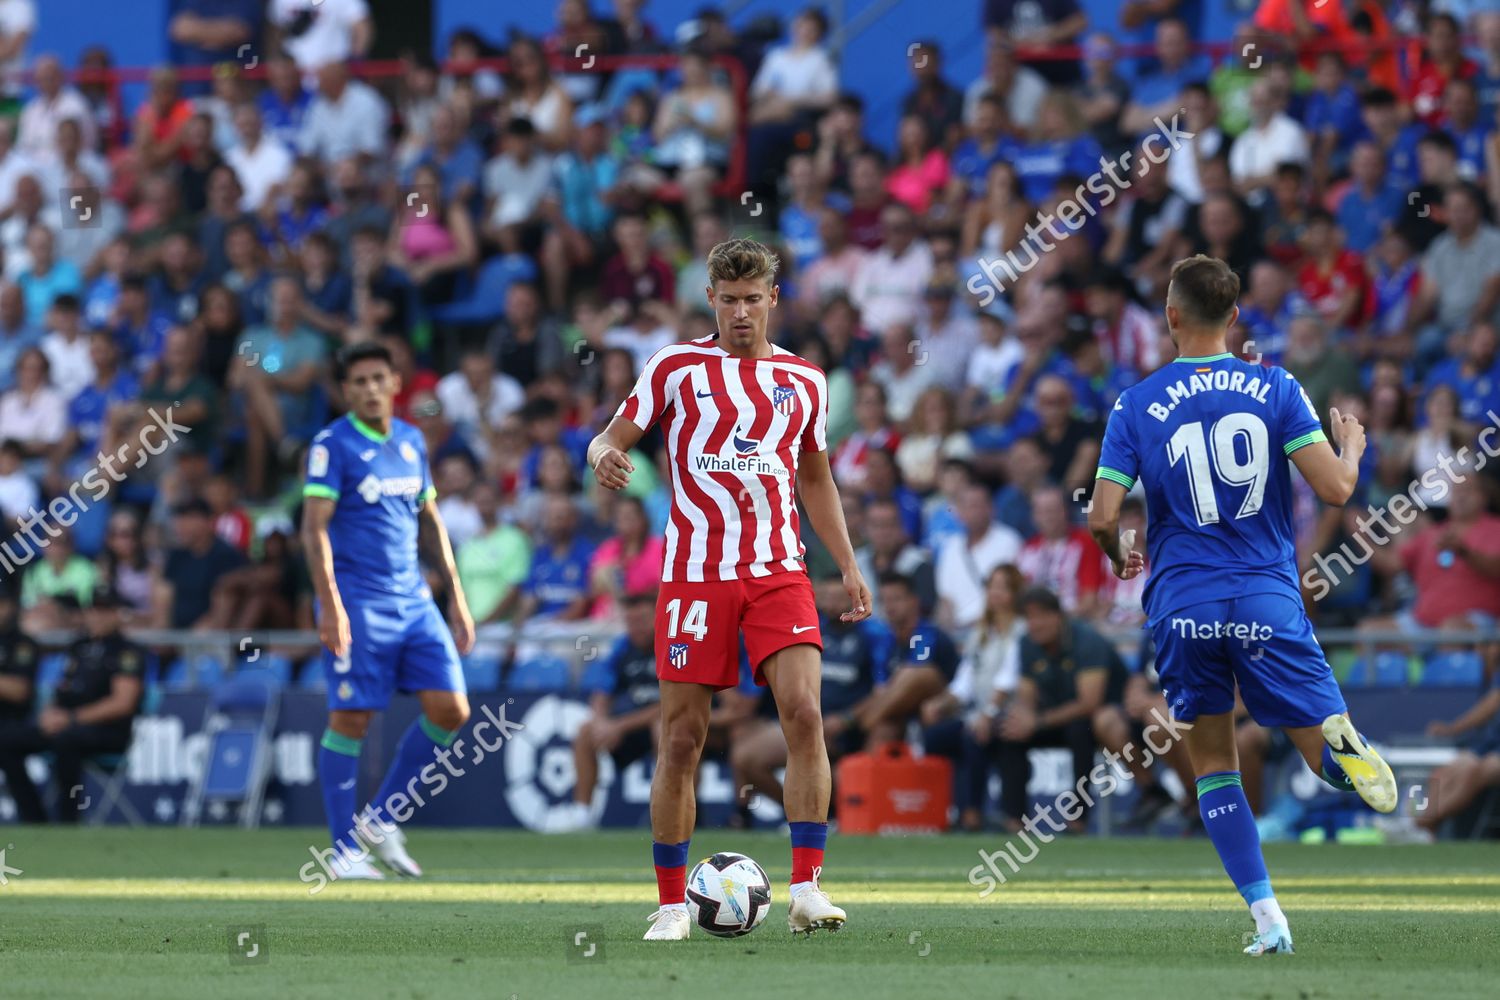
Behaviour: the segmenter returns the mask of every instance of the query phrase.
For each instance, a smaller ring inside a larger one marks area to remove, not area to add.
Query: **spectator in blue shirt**
[[[1473,79],[1455,78],[1448,83],[1443,96],[1446,119],[1445,130],[1452,136],[1457,147],[1461,176],[1483,183],[1486,177],[1486,149],[1489,137],[1494,128],[1493,119],[1483,117],[1477,89]]]
[[[991,168],[1002,160],[1007,150],[1003,130],[1005,115],[1002,99],[994,93],[985,93],[978,98],[968,137],[957,145],[950,160],[949,201],[955,206],[984,197]]]
[[[1387,88],[1375,88],[1365,93],[1361,103],[1361,116],[1366,131],[1385,156],[1388,182],[1399,190],[1410,191],[1418,184],[1417,144],[1429,129],[1419,122],[1402,125],[1397,97]]]
[[[302,76],[295,63],[285,55],[272,54],[265,59],[267,87],[260,93],[257,103],[261,113],[264,132],[279,140],[289,149],[298,149],[305,118],[313,97],[302,85]]]
[[[433,112],[430,123],[430,141],[404,169],[401,182],[408,187],[412,184],[414,171],[422,165],[432,166],[441,177],[443,200],[463,204],[472,212],[477,212],[480,206],[477,200],[485,158],[477,144],[466,136],[454,111],[446,106],[439,106]]]
[[[64,453],[85,467],[91,463],[99,449],[110,420],[119,414],[120,409],[130,406],[139,397],[140,386],[136,378],[120,364],[120,350],[113,336],[107,331],[97,330],[90,334],[89,350],[96,376],[68,404],[68,429],[64,437]]]
[[[83,288],[81,270],[71,259],[57,259],[55,252],[55,235],[45,223],[35,222],[27,232],[25,243],[31,264],[16,278],[25,300],[27,317],[32,324],[39,324],[45,321],[47,311],[59,294],[81,295]]]
[[[1097,142],[1085,130],[1085,122],[1075,101],[1063,91],[1051,91],[1042,103],[1038,117],[1037,139],[1015,144],[1005,143],[1004,157],[1010,161],[1022,183],[1023,193],[1029,201],[1040,204],[1052,195],[1059,179],[1072,173],[1085,178],[1099,171],[1102,152]]]
[[[1326,52],[1318,58],[1314,90],[1307,96],[1303,124],[1314,145],[1314,162],[1319,164],[1324,176],[1336,174],[1346,166],[1351,145],[1364,131],[1358,94],[1346,78],[1342,53]]]
[[[164,348],[166,335],[174,323],[169,315],[152,310],[146,280],[136,275],[128,275],[122,280],[116,311],[116,320],[111,331],[126,361],[126,366],[143,378],[150,378],[149,373],[158,361]]]
[[[1371,250],[1379,240],[1385,224],[1395,220],[1403,209],[1405,193],[1388,184],[1385,175],[1385,162],[1378,147],[1372,141],[1361,141],[1354,146],[1348,159],[1352,182],[1337,204],[1336,218],[1344,233],[1346,247],[1363,254]]]
[[[1447,359],[1434,366],[1426,377],[1425,386],[1429,395],[1440,386],[1450,387],[1458,398],[1460,418],[1466,423],[1479,426],[1489,422],[1486,411],[1500,406],[1500,357],[1496,356],[1500,344],[1495,327],[1488,322],[1479,322],[1472,326],[1465,337],[1461,354]]]
[[[540,528],[542,539],[534,551],[529,575],[523,586],[523,595],[519,618],[558,621],[578,620],[587,616],[590,605],[588,568],[594,548],[578,531],[578,512],[570,498],[550,495],[544,505]]]
[[[40,347],[42,332],[26,315],[24,295],[16,284],[4,283],[0,285],[0,394],[14,387],[16,369],[20,357],[28,348]]]
[[[245,57],[240,56],[241,46],[256,44],[263,17],[263,3],[259,0],[172,0],[168,25],[169,49],[169,63],[181,67],[203,67],[229,61],[244,62]],[[195,92],[184,86],[184,93],[204,92],[207,84],[200,84]]]
[[[1138,79],[1131,90],[1131,99],[1125,110],[1122,126],[1127,135],[1136,136],[1143,135],[1157,128],[1155,120],[1169,121],[1182,108],[1181,91],[1190,83],[1207,81],[1212,74],[1212,65],[1206,56],[1192,54],[1186,26],[1177,18],[1167,18],[1156,24],[1155,42],[1158,64],[1154,71]]]

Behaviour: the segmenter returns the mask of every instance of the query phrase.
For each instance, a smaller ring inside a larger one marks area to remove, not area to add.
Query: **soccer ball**
[[[770,909],[771,895],[769,880],[763,869],[749,857],[734,852],[720,852],[696,864],[687,877],[686,901],[692,919],[697,926],[711,935],[730,938],[746,935],[762,922]]]

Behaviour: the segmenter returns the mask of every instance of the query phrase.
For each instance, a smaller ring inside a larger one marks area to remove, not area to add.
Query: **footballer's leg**
[[[423,871],[407,852],[405,836],[398,824],[404,822],[450,779],[464,773],[448,765],[449,757],[462,750],[454,744],[470,713],[459,658],[446,624],[432,601],[424,599],[405,606],[400,628],[404,636],[395,668],[395,685],[399,690],[417,692],[423,713],[404,732],[378,793],[360,816],[358,834],[382,863],[399,875],[419,878]]]
[[[1226,872],[1249,907],[1257,932],[1244,953],[1254,956],[1292,953],[1292,942],[1286,919],[1276,900],[1262,854],[1258,830],[1242,785],[1235,733],[1235,687],[1237,679],[1252,716],[1257,714],[1257,701],[1264,689],[1258,685],[1260,670],[1246,670],[1246,660],[1253,658],[1258,665],[1263,657],[1250,649],[1238,657],[1238,647],[1217,638],[1175,633],[1167,617],[1154,626],[1161,686],[1176,720],[1192,724],[1184,737],[1195,775],[1200,817]],[[1255,609],[1236,608],[1243,602],[1219,601],[1189,607],[1178,613],[1178,617],[1198,622],[1248,622]]]
[[[333,853],[332,861],[326,866],[332,879],[381,879],[383,875],[372,863],[355,830],[359,761],[367,728],[374,711],[385,709],[390,697],[392,676],[380,666],[393,652],[376,616],[369,613],[368,605],[346,603],[351,639],[343,657],[336,657],[326,648],[322,650],[322,664],[326,679],[329,714],[318,757],[318,772]]]
[[[847,919],[844,911],[834,905],[819,885],[827,839],[827,819],[831,788],[831,772],[824,738],[820,700],[821,678],[821,650],[816,646],[801,644],[778,649],[763,661],[760,668],[772,689],[787,747],[787,762],[784,786],[784,807],[789,823],[792,845],[789,926],[793,933],[810,933],[818,929],[839,930]]]
[[[686,868],[690,839],[696,816],[695,788],[698,766],[707,735],[714,688],[704,684],[661,680],[661,732],[657,763],[651,786],[651,817],[653,836],[653,856],[658,888],[659,908],[651,917],[652,924],[644,940],[676,940],[688,938],[691,923],[686,906]]]

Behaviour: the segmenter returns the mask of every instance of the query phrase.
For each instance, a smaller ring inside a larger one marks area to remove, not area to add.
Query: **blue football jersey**
[[[331,423],[314,437],[308,456],[304,496],[328,498],[337,504],[328,527],[336,583],[343,598],[430,595],[420,571],[417,547],[417,515],[422,504],[435,498],[423,436],[414,426],[393,418],[389,435],[382,435],[350,414]]]
[[[1107,425],[1096,477],[1131,487],[1139,478],[1146,494],[1150,575],[1144,593],[1145,609],[1151,622],[1193,604],[1259,593],[1285,593],[1301,599],[1296,570],[1290,454],[1326,437],[1308,396],[1292,375],[1283,369],[1250,364],[1226,353],[1211,357],[1176,359],[1125,391],[1115,405]]]

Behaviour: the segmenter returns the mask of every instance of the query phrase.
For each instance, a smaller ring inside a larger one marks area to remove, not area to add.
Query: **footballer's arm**
[[[840,615],[840,621],[855,622],[869,618],[872,607],[872,596],[858,568],[849,536],[836,483],[833,478],[827,451],[803,451],[797,477],[797,484],[803,507],[816,534],[828,550],[842,574],[844,586],[852,602],[852,610]]]
[[[450,598],[451,625],[456,646],[461,654],[467,654],[474,648],[475,628],[457,570],[451,544],[435,500],[429,497],[418,510],[418,557],[437,572]]]
[[[1330,431],[1333,441],[1340,449],[1336,455],[1329,441],[1316,441],[1297,449],[1291,456],[1293,462],[1309,485],[1325,504],[1342,507],[1352,495],[1358,482],[1360,461],[1365,448],[1365,432],[1358,420],[1351,415],[1342,414],[1336,407],[1330,410]]]
[[[607,428],[591,441],[587,454],[587,460],[601,486],[613,490],[619,490],[628,484],[630,474],[635,469],[627,454],[635,448],[644,434],[643,430],[631,420],[618,416],[613,418]]]
[[[351,638],[350,627],[334,577],[332,552],[328,534],[328,526],[335,509],[335,501],[322,497],[304,497],[302,541],[312,586],[321,610],[318,630],[320,641],[337,657],[343,657],[350,648]]]
[[[1117,578],[1128,580],[1138,575],[1144,567],[1144,557],[1133,548],[1134,535],[1132,530],[1129,540],[1121,537],[1119,530],[1119,515],[1127,490],[1122,484],[1101,477],[1095,480],[1088,518],[1089,529],[1100,548],[1110,560]]]

